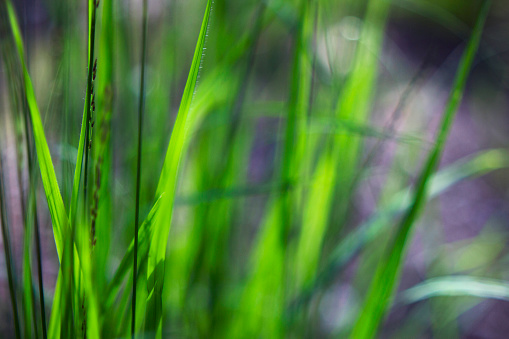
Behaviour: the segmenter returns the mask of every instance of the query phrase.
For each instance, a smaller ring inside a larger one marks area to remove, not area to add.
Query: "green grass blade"
[[[359,317],[351,334],[351,338],[373,338],[385,314],[394,288],[398,279],[405,248],[409,238],[409,234],[417,220],[420,212],[425,203],[429,187],[429,180],[437,166],[464,90],[467,78],[480,42],[483,26],[489,10],[490,4],[487,0],[483,5],[471,37],[460,62],[447,106],[446,106],[436,142],[427,160],[419,179],[419,182],[415,191],[411,207],[403,218],[398,229],[392,244],[378,266]]]
[[[329,147],[319,159],[313,174],[307,201],[303,208],[302,227],[295,259],[296,287],[298,289],[312,281],[317,270],[326,233],[330,227],[329,220],[336,192],[341,200],[335,208],[341,211],[342,215],[346,212],[349,199],[344,199],[350,192],[349,184],[356,173],[357,160],[361,145],[360,136],[349,133],[335,135],[330,141]],[[365,21],[357,48],[354,67],[346,82],[338,101],[335,117],[338,121],[361,125],[365,124],[369,114],[376,82],[379,62],[378,58],[384,37],[383,32],[389,6],[389,1],[371,0],[368,4]]]
[[[33,134],[42,180],[51,217],[53,226],[53,231],[58,255],[61,256],[63,245],[62,233],[68,225],[68,219],[60,192],[47,142],[45,136],[42,122],[37,104],[33,87],[25,62],[25,57],[23,43],[19,26],[14,9],[11,2],[7,0],[6,4],[10,25],[23,71],[24,82],[24,86],[32,123]]]
[[[147,331],[156,331],[160,337],[162,326],[162,309],[161,301],[164,273],[164,262],[172,215],[179,165],[185,142],[188,127],[186,122],[195,90],[200,67],[202,60],[205,42],[208,30],[212,1],[208,0],[202,24],[190,70],[179,109],[176,121],[174,126],[157,188],[156,197],[164,194],[161,203],[164,207],[156,217],[150,243],[149,260],[147,271],[149,298],[147,308],[146,327]]]
[[[134,239],[129,246],[117,269],[113,278],[109,284],[107,290],[107,299],[105,303],[107,309],[109,307],[113,304],[118,292],[122,288],[122,283],[125,277],[132,268],[133,255],[134,249]],[[139,231],[139,240],[140,246],[138,250],[139,252],[138,267],[142,261],[145,260],[149,249],[148,242],[150,240],[150,236],[155,218],[158,213],[161,206],[162,199],[159,197],[144,221],[140,226]]]
[[[101,61],[97,69],[97,76],[94,87],[98,93],[95,103],[97,107],[94,119],[95,122],[92,153],[94,166],[94,192],[93,207],[97,213],[91,217],[91,240],[95,243],[94,248],[96,279],[96,285],[105,286],[109,262],[100,258],[108,258],[110,246],[113,221],[113,188],[112,161],[111,122],[114,105],[114,99],[115,85],[113,81],[114,77],[115,35],[115,22],[116,18],[113,1],[106,0],[101,3],[101,29],[98,38],[99,46],[97,59]],[[107,289],[103,289],[100,293],[105,293]]]
[[[30,315],[32,315],[35,337],[38,338],[37,319],[35,311],[35,292],[33,284],[33,276],[32,276],[30,255],[31,249],[31,228],[26,226],[29,226],[27,218],[25,221],[25,229],[23,249],[22,280],[23,304],[24,322],[25,328],[24,333],[27,338],[32,336],[31,330],[32,331]]]
[[[33,225],[35,236],[35,243],[37,266],[39,299],[40,307],[43,339],[47,339],[47,333],[46,314],[44,296],[45,296],[43,283],[42,262],[42,254],[41,245],[40,228],[38,218],[38,214],[36,194],[38,180],[37,179],[37,172],[34,166],[35,158],[33,140],[29,136],[29,118],[28,116],[29,112],[25,110],[24,114],[25,116],[24,122],[25,132],[25,137],[27,150],[29,182],[28,209],[29,207],[27,225]]]
[[[72,255],[69,242],[64,242],[63,251],[60,258],[61,263],[54,291],[53,302],[48,327],[48,338],[55,338],[66,337],[65,332],[66,326],[68,326],[67,330],[70,330],[70,322],[68,318],[71,313],[71,309],[75,307],[74,302],[70,294],[74,292],[73,279],[72,273],[71,273],[64,274],[63,268],[71,269],[72,272],[72,267],[69,267],[72,262]],[[66,236],[71,236],[70,232],[66,232]]]

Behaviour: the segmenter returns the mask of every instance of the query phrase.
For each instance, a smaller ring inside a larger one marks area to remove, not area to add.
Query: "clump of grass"
[[[367,0],[364,15],[353,4],[311,0],[255,2],[200,1],[158,8],[161,13],[152,12],[148,0],[143,0],[140,14],[108,0],[87,2],[87,30],[80,36],[70,33],[61,37],[69,49],[61,59],[73,72],[55,75],[55,82],[80,86],[65,86],[50,101],[62,101],[66,123],[75,120],[72,112],[82,109],[80,132],[66,147],[71,154],[51,158],[58,127],[42,123],[58,113],[51,108],[41,113],[41,100],[30,75],[38,74],[27,66],[28,56],[14,7],[10,0],[0,3],[0,13],[8,33],[1,36],[11,100],[25,129],[17,130],[17,140],[25,140],[29,194],[21,196],[25,218],[23,283],[18,285],[5,202],[0,156],[0,211],[15,337],[130,337],[260,337],[264,338],[342,336],[365,338],[375,336],[390,306],[412,230],[427,201],[464,179],[477,177],[508,166],[508,154],[502,150],[486,150],[437,172],[439,162],[478,49],[489,3],[484,3],[460,63],[436,139],[429,152],[415,189],[405,186],[387,202],[377,202],[376,213],[354,226],[353,200],[369,171],[378,169],[371,161],[386,139],[404,149],[410,141],[421,146],[422,139],[390,129],[379,128],[372,117],[379,87],[380,62],[391,5],[388,1]],[[367,253],[392,231],[390,225],[401,217],[395,236],[380,259],[369,291],[359,312],[350,304],[346,322],[356,323],[325,332],[320,319],[332,286],[339,280],[363,290],[343,275],[357,255]],[[439,296],[464,295],[507,300],[507,288],[501,280],[462,277],[431,279],[396,297],[399,306]],[[324,62],[320,42],[339,18],[337,11],[353,12],[364,19],[343,49],[350,48],[351,68],[343,72]],[[58,261],[58,271],[51,304],[50,288],[43,289],[42,247],[46,246],[37,225],[37,170],[41,176],[47,208],[50,217]],[[40,310],[36,308],[36,292],[32,274],[33,236],[35,240]],[[369,137],[380,139],[362,163],[365,142]],[[87,40],[86,52],[71,48]],[[389,178],[401,181],[402,173],[390,172]],[[51,315],[47,324],[44,305],[51,306]],[[78,126],[64,126],[70,137]],[[63,170],[60,178],[54,170],[58,161]],[[290,54],[280,41],[291,41]],[[413,79],[402,101],[409,100]],[[23,161],[18,161],[17,170],[24,174]],[[83,96],[78,105],[68,98]],[[397,158],[390,166],[399,167]]]

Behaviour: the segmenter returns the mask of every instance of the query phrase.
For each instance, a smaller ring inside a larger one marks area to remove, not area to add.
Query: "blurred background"
[[[397,224],[397,216],[387,217],[397,197],[415,182],[432,147],[461,55],[477,18],[482,0],[385,0],[376,6],[364,1],[318,1],[302,14],[297,0],[215,0],[193,107],[195,121],[189,132],[189,144],[182,159],[166,264],[165,301],[167,337],[207,337],[211,333],[233,336],[246,295],[258,293],[250,275],[252,264],[267,251],[258,245],[269,215],[279,196],[288,190],[300,192],[287,237],[289,251],[299,252],[299,230],[306,221],[300,212],[323,208],[326,228],[318,247],[316,263],[309,266],[312,277],[286,283],[285,307],[297,320],[288,337],[342,337],[351,331],[377,263]],[[509,133],[508,97],[509,73],[509,2],[493,1],[467,86],[440,164],[442,176],[412,234],[393,305],[378,334],[382,338],[506,338],[509,331],[509,250],[508,243]],[[87,1],[17,0],[15,6],[23,34],[28,65],[64,202],[68,207],[86,89]],[[96,117],[97,138],[106,128],[111,146],[103,224],[108,225],[107,254],[104,261],[104,280],[110,280],[132,238],[135,200],[137,108],[139,95],[142,0],[113,1],[109,40],[103,38],[104,27],[99,6],[97,52],[98,82],[105,68],[112,72],[110,115]],[[145,103],[140,210],[143,220],[152,206],[160,172],[197,41],[206,1],[149,0]],[[21,202],[27,187],[26,157],[10,98],[5,62],[0,67],[0,141],[6,205],[15,267],[21,275],[24,238]],[[309,85],[300,131],[307,139],[305,150],[293,149],[305,169],[291,182],[281,181],[288,116],[296,89],[306,81]],[[49,214],[38,173],[37,205],[41,236],[46,308],[50,311],[59,264]],[[489,279],[506,292],[453,293],[458,285],[451,282],[449,294],[431,297],[434,288],[424,284],[433,278],[453,276]],[[10,338],[13,328],[3,250],[0,256],[0,332]],[[314,174],[333,142],[352,151],[338,151],[333,179],[313,184]],[[351,91],[352,116],[342,120],[337,114],[345,92]],[[312,12],[308,38],[301,49],[298,34],[302,19]],[[304,49],[307,76],[295,77],[295,55]],[[331,186],[330,203],[316,201],[324,195],[313,195],[311,185]],[[358,90],[349,88],[349,80],[360,69],[370,73]],[[339,248],[356,241],[361,244],[333,266]],[[267,337],[249,329],[264,322],[246,324],[246,337]],[[261,312],[270,312],[270,302],[262,301]],[[104,53],[108,48],[113,58],[107,67]],[[427,288],[428,297],[416,297],[422,287]],[[343,164],[350,164],[351,171],[341,169]],[[293,266],[298,254],[285,265]],[[368,37],[369,26],[375,33]]]

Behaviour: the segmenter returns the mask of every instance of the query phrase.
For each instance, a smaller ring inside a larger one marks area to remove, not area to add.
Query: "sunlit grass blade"
[[[281,245],[281,240],[279,232],[279,225],[282,215],[282,200],[276,200],[263,221],[264,229],[259,237],[258,243],[252,254],[252,260],[248,263],[252,266],[249,278],[244,288],[240,302],[239,311],[236,316],[229,336],[234,337],[244,335],[255,337],[259,334],[275,337],[283,336],[283,296],[285,286],[282,285],[285,265],[284,259],[285,254]]]
[[[91,210],[90,232],[91,241],[94,245],[93,253],[95,281],[96,286],[107,286],[108,269],[110,262],[102,259],[110,256],[110,246],[113,224],[113,188],[111,127],[112,114],[114,107],[115,85],[114,81],[115,31],[115,23],[116,17],[114,9],[114,2],[110,0],[101,1],[100,12],[101,23],[99,33],[97,37],[99,46],[97,56],[100,63],[97,67],[97,76],[94,82],[94,87],[97,94],[94,102],[97,107],[93,119],[94,124],[93,128],[94,132],[92,136],[93,144],[91,151],[93,167],[91,171],[93,178],[93,195]],[[98,293],[103,300],[106,295],[106,288],[101,288]]]
[[[228,326],[216,320],[223,317],[230,290],[226,285],[228,281],[227,276],[232,259],[226,254],[233,245],[231,240],[235,230],[234,218],[240,208],[238,201],[230,199],[216,199],[204,204],[200,204],[192,207],[194,218],[189,228],[173,240],[176,248],[172,248],[168,255],[168,274],[172,282],[169,288],[165,288],[165,293],[172,296],[171,307],[177,310],[196,312],[197,316],[204,319],[203,327],[198,331],[221,337]],[[195,168],[190,181],[198,192],[227,188],[245,180],[247,170],[246,166],[252,141],[252,129],[244,120],[246,98],[251,86],[257,48],[265,17],[266,4],[259,4],[251,26],[245,33],[248,37],[249,43],[245,45],[245,58],[226,62],[222,60],[221,65],[206,75],[197,92],[191,115],[194,116],[198,113],[196,107],[207,93],[211,82],[220,74],[219,79],[224,77],[226,81],[225,87],[213,86],[213,103],[221,95],[227,97],[223,108],[203,112],[208,114],[206,123],[218,118],[226,122],[213,129],[199,130],[193,140],[193,152],[185,163],[188,168]],[[204,286],[211,297],[210,301],[199,300],[191,304],[185,301],[194,297]],[[220,26],[214,38],[220,41],[231,37],[231,32],[221,31]],[[221,21],[224,14],[224,3],[215,9],[216,20]],[[185,285],[181,293],[175,291],[177,284]],[[197,122],[190,119],[190,125]],[[228,54],[232,55],[232,50],[228,49]],[[226,85],[233,90],[228,91]],[[222,53],[219,49],[215,53]]]
[[[75,283],[73,275],[74,268],[72,264],[73,254],[71,251],[71,243],[73,240],[66,237],[72,237],[72,233],[66,231],[63,246],[63,251],[60,256],[60,267],[54,291],[53,302],[48,327],[48,338],[59,338],[74,335],[74,329],[72,326],[72,314],[75,307],[75,300],[72,298],[75,291]]]
[[[47,329],[45,303],[44,296],[45,296],[44,289],[42,266],[42,255],[40,231],[40,227],[38,219],[38,214],[36,194],[37,185],[38,181],[36,168],[34,167],[35,157],[33,149],[34,147],[32,138],[29,138],[29,133],[28,112],[25,111],[24,128],[25,126],[25,137],[27,150],[28,166],[28,174],[30,179],[29,183],[30,183],[28,199],[28,207],[27,226],[33,224],[35,236],[35,243],[37,266],[39,299],[40,307],[43,339],[47,339]]]
[[[185,142],[187,129],[186,123],[196,86],[204,49],[209,23],[212,1],[208,0],[194,55],[175,124],[172,131],[171,137],[157,188],[156,196],[160,196],[164,193],[161,203],[164,207],[156,217],[150,243],[149,260],[147,271],[147,285],[149,296],[147,307],[146,326],[146,331],[156,331],[157,335],[161,337],[162,325],[162,291],[164,275],[164,262],[171,222],[179,165]]]
[[[196,190],[197,194],[184,194],[192,199],[175,196],[174,208],[180,207],[181,212],[183,203],[194,212],[187,228],[171,235],[171,245],[168,250],[165,266],[165,282],[162,299],[166,302],[165,309],[174,314],[187,312],[191,308],[199,310],[199,317],[212,320],[221,313],[225,295],[230,292],[227,287],[219,282],[222,277],[218,272],[225,272],[225,266],[228,258],[225,254],[229,245],[228,240],[232,231],[232,218],[238,207],[235,199],[231,199],[235,194],[240,195],[245,193],[241,188],[234,193],[229,188],[244,179],[245,171],[244,167],[251,141],[250,128],[243,125],[241,120],[236,123],[221,125],[217,129],[204,131],[204,127],[216,116],[232,117],[233,111],[242,110],[236,99],[238,79],[233,77],[231,65],[222,65],[201,76],[200,85],[196,92],[187,122],[189,129],[186,135],[185,150],[191,144],[191,152],[186,154],[186,179],[181,191]],[[193,303],[186,302],[195,295],[203,281],[208,281],[206,288],[213,296],[211,302],[205,303],[201,300]],[[221,336],[222,323],[208,321],[209,329],[199,329],[203,333],[209,332]],[[221,158],[209,158],[209,154],[222,154]],[[221,192],[229,192],[221,198]],[[227,194],[232,193],[229,200]],[[210,181],[205,178],[215,178]]]
[[[361,145],[360,136],[346,133],[335,135],[329,140],[330,144],[322,154],[313,173],[307,201],[303,206],[302,228],[297,247],[295,262],[296,280],[295,284],[297,290],[312,280],[317,269],[326,233],[329,227],[340,228],[340,224],[335,226],[328,223],[336,192],[339,197],[339,202],[335,208],[343,219],[348,207],[348,196],[351,190],[350,183],[356,171],[358,157]],[[338,100],[335,117],[339,121],[361,125],[365,124],[369,116],[378,70],[378,57],[382,46],[384,29],[389,5],[388,1],[370,0],[368,4],[365,21],[356,52],[355,63]]]
[[[490,2],[486,1],[483,5],[475,26],[459,65],[448,102],[445,109],[434,147],[432,149],[427,159],[419,179],[413,198],[411,206],[401,221],[394,238],[378,265],[359,317],[351,334],[351,338],[370,338],[374,337],[388,307],[393,290],[398,280],[405,248],[407,244],[410,232],[418,219],[421,210],[425,204],[429,188],[430,179],[438,164],[448,135],[458,107],[460,103],[469,73],[480,42],[483,26],[489,10]]]

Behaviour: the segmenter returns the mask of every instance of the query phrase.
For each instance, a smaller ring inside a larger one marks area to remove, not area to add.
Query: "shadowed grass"
[[[17,172],[19,195],[19,204],[23,217],[24,238],[22,268],[22,311],[24,318],[24,336],[32,336],[32,327],[33,325],[35,338],[39,337],[38,323],[42,322],[43,337],[46,338],[44,299],[44,291],[42,278],[40,243],[38,235],[38,228],[37,211],[35,199],[35,174],[32,156],[33,144],[30,139],[28,110],[22,99],[21,91],[22,87],[22,75],[15,51],[15,47],[13,42],[6,33],[1,40],[1,48],[3,65],[9,82],[8,91],[10,98],[11,113],[15,127],[15,146],[17,150]],[[36,232],[36,256],[39,278],[40,312],[41,322],[37,312],[35,290],[31,267],[31,257],[32,223]],[[2,12],[2,23],[0,31],[9,31],[8,18],[4,16],[6,12]],[[28,165],[28,172],[29,184],[27,188],[23,180],[25,173],[24,168],[25,158]],[[28,191],[27,195],[22,193]]]
[[[375,336],[380,323],[385,315],[394,288],[398,280],[405,248],[409,237],[410,232],[415,224],[424,205],[428,194],[430,178],[436,169],[457,110],[460,103],[469,73],[480,42],[483,26],[489,10],[490,2],[486,1],[483,5],[476,24],[459,65],[447,105],[445,109],[435,144],[428,157],[418,181],[410,208],[403,217],[393,241],[380,261],[376,271],[359,317],[351,334],[351,338],[371,338]]]
[[[372,244],[377,237],[391,227],[394,219],[408,211],[411,206],[411,192],[408,188],[395,194],[391,200],[379,207],[379,211],[345,237],[334,249],[327,259],[326,263],[312,284],[302,290],[300,295],[293,302],[290,312],[309,302],[313,297],[332,283],[339,273],[343,271],[353,258],[361,252],[365,246]],[[428,200],[435,198],[445,191],[464,180],[489,174],[494,171],[509,167],[509,155],[504,149],[481,152],[467,159],[463,159],[432,175],[430,179]]]
[[[8,229],[7,212],[5,205],[5,201],[4,180],[2,166],[2,158],[0,154],[0,213],[3,243],[9,288],[9,292],[13,314],[14,327],[15,333],[17,339],[21,338],[21,334],[19,316],[16,294],[16,288],[17,290],[15,274],[13,268],[13,264],[10,238]]]
[[[43,185],[45,191],[52,220],[55,240],[57,251],[60,256],[62,249],[62,234],[68,226],[68,221],[55,173],[51,157],[44,132],[43,127],[32,84],[25,62],[24,48],[19,27],[14,10],[10,1],[6,1],[7,11],[11,29],[17,49],[19,59],[21,63],[23,71],[23,77],[27,102],[30,112],[33,131],[34,139]]]

